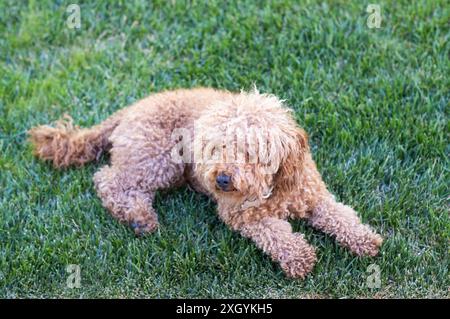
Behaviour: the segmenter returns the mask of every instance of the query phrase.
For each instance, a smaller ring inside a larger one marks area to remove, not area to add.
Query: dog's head
[[[255,206],[271,197],[273,193],[289,192],[295,184],[295,180],[302,168],[304,156],[308,149],[307,135],[296,123],[290,110],[282,105],[282,101],[271,95],[261,94],[256,91],[249,93],[242,92],[229,101],[220,103],[212,106],[206,110],[195,124],[194,139],[195,174],[211,194],[219,201],[225,201],[235,205],[241,205],[245,203]]]

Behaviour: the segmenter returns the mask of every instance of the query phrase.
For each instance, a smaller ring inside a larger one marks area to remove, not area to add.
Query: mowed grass
[[[24,1],[2,0],[0,7],[0,297],[282,297],[286,298],[331,297],[449,297],[449,253],[450,223],[448,210],[449,186],[449,7],[447,1],[380,1],[382,20],[381,29],[369,29],[366,24],[366,3],[358,1],[242,1],[231,3],[220,1],[113,1],[77,1],[81,9],[81,29],[67,28],[67,6],[75,1]],[[337,197],[360,212],[363,221],[373,226],[385,239],[380,255],[374,258],[357,258],[341,247],[331,238],[310,228],[304,221],[293,222],[294,228],[304,233],[308,241],[317,248],[318,262],[310,276],[303,281],[287,279],[279,268],[249,241],[230,231],[217,217],[214,203],[204,196],[182,189],[158,194],[156,205],[162,227],[154,235],[136,239],[129,228],[116,222],[105,212],[93,189],[92,175],[102,163],[94,163],[83,168],[59,171],[33,157],[25,133],[32,126],[49,123],[68,112],[81,126],[90,126],[103,120],[115,111],[153,92],[182,87],[210,86],[232,90],[249,89],[254,82],[261,91],[276,94],[295,110],[298,121],[308,132],[313,153],[324,179]],[[81,288],[67,288],[68,264],[78,264],[81,270]],[[374,273],[371,264],[379,266],[381,283],[379,288],[370,288]]]

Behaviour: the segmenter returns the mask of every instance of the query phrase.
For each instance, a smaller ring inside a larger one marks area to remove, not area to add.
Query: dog
[[[29,130],[29,138],[39,159],[51,161],[56,168],[65,168],[71,165],[80,166],[98,159],[103,152],[109,151],[111,164],[103,167],[93,176],[95,187],[104,207],[119,221],[129,225],[137,235],[154,232],[159,224],[153,204],[156,191],[188,184],[191,188],[212,197],[217,204],[219,218],[233,230],[250,239],[274,261],[278,263],[288,277],[303,278],[311,271],[316,261],[315,250],[300,233],[294,233],[288,219],[306,219],[311,226],[332,236],[356,255],[376,256],[382,243],[382,237],[360,221],[356,212],[350,207],[338,202],[326,187],[312,157],[306,132],[298,126],[291,111],[282,100],[273,95],[260,93],[256,90],[237,93],[209,88],[196,88],[167,91],[151,95],[126,108],[120,110],[100,124],[89,128],[74,126],[71,117],[64,118],[52,126],[38,126]]]

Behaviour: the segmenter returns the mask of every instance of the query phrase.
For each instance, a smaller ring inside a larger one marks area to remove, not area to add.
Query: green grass
[[[97,1],[80,1],[82,29],[68,29],[66,7],[75,1],[24,1],[2,0],[0,7],[0,297],[347,297],[449,297],[449,255],[450,223],[448,210],[449,160],[449,7],[446,1],[372,1],[381,5],[383,19],[380,30],[366,27],[366,3],[341,1],[276,1],[270,2],[242,1],[226,5],[222,0],[205,5],[200,0],[187,5],[180,1]],[[298,121],[309,133],[314,156],[326,182],[338,198],[361,212],[363,221],[369,223],[387,239],[377,258],[356,258],[330,238],[300,222],[293,223],[317,249],[319,259],[311,275],[304,281],[287,280],[281,271],[249,241],[230,231],[217,217],[214,204],[205,197],[185,189],[158,194],[156,205],[162,226],[158,232],[143,239],[135,238],[129,229],[113,220],[102,208],[93,188],[92,175],[101,164],[93,164],[81,169],[57,170],[33,157],[24,132],[32,126],[52,122],[67,112],[82,126],[97,123],[115,111],[153,92],[180,87],[209,86],[234,90],[251,88],[254,82],[261,91],[279,95],[295,110]],[[67,264],[79,264],[81,268],[81,289],[70,289],[66,287]],[[381,271],[381,288],[369,288],[366,283],[369,264],[377,264]]]

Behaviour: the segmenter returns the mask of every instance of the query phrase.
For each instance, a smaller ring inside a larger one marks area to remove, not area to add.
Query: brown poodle
[[[104,166],[94,176],[95,186],[103,204],[116,219],[130,225],[137,234],[152,232],[158,227],[158,217],[152,205],[156,191],[188,183],[191,187],[212,197],[217,201],[219,217],[229,226],[251,240],[281,266],[288,276],[302,278],[312,269],[316,260],[315,249],[307,243],[302,234],[293,232],[287,219],[307,219],[312,226],[335,237],[338,242],[358,255],[376,255],[383,239],[361,222],[353,208],[336,201],[333,195],[328,191],[312,158],[306,133],[297,125],[290,110],[275,96],[260,93],[256,91],[236,93],[205,88],[170,91],[152,95],[116,113],[99,125],[89,128],[74,127],[70,118],[57,122],[56,127],[38,126],[28,132],[38,158],[52,161],[55,167],[79,166],[97,159],[105,149],[111,153],[111,165]]]

